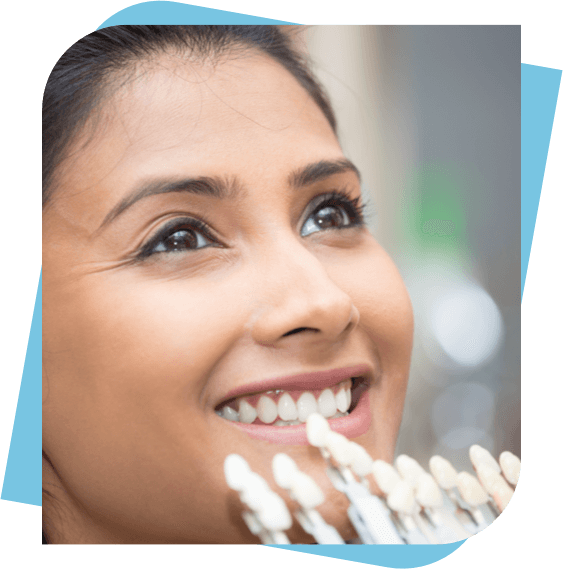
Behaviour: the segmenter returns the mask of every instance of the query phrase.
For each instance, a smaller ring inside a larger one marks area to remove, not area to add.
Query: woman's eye
[[[342,196],[325,198],[307,218],[301,230],[302,237],[327,229],[338,229],[363,224],[362,207],[358,205],[359,198],[351,200]]]
[[[331,205],[324,207],[311,215],[306,221],[302,229],[301,234],[302,236],[306,236],[312,233],[326,229],[344,227],[350,225],[350,218],[343,208]]]
[[[188,225],[187,223],[179,224],[175,223],[170,227],[166,227],[161,231],[143,247],[140,256],[145,258],[158,253],[170,253],[196,250],[215,245],[215,242],[207,236],[205,231],[200,221],[196,224],[192,222]]]
[[[164,239],[157,243],[153,250],[155,252],[166,252],[181,251],[191,249],[196,249],[204,247],[211,243],[200,233],[191,229],[182,229],[175,232]]]

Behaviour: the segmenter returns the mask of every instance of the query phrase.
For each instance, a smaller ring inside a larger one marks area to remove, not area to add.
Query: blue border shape
[[[41,506],[41,465],[40,461],[41,431],[41,281],[40,277],[9,452],[1,499]],[[527,229],[531,222],[531,232],[522,233],[522,291],[527,267],[545,165],[562,71],[526,65],[522,65],[522,211],[526,210]],[[171,2],[147,2],[124,9],[105,21],[100,28],[113,25],[134,24],[256,24],[261,23],[280,24],[284,22]],[[294,545],[281,547],[296,551],[394,568],[418,567],[430,564],[448,555],[460,546],[462,542],[446,545],[420,546],[333,546],[327,545],[305,546]],[[534,159],[528,160],[529,151]],[[521,221],[524,227],[524,212]]]
[[[558,95],[562,74],[561,70],[546,68],[521,63],[521,298],[522,300],[540,198]]]
[[[145,25],[149,24],[156,25],[192,24],[194,25],[211,24],[223,25],[230,24],[244,25],[273,24],[290,24],[286,22],[203,7],[167,1],[153,1],[137,4],[122,10],[105,21],[98,29],[110,26],[121,25]]]

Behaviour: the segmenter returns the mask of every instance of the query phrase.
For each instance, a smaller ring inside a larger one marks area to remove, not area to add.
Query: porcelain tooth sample
[[[401,480],[400,475],[392,465],[378,458],[372,465],[372,474],[373,474],[377,484],[384,494],[388,495]]]
[[[507,481],[514,486],[517,484],[519,477],[521,465],[520,459],[515,455],[508,451],[504,451],[499,458],[502,471]]]
[[[464,501],[470,506],[474,508],[478,506],[486,504],[488,502],[489,498],[487,494],[479,482],[476,477],[467,472],[460,472],[457,477],[458,487],[460,493]]]
[[[514,493],[513,489],[512,489],[504,478],[488,465],[481,465],[476,468],[479,480],[489,495],[498,500],[501,511],[505,508]]]
[[[491,454],[487,450],[480,446],[475,444],[470,447],[469,452],[470,458],[472,463],[475,469],[479,465],[486,465],[495,470],[500,474],[501,470],[500,466]]]
[[[425,472],[418,478],[415,490],[415,497],[420,505],[426,508],[439,508],[443,506],[443,496],[434,478],[429,474]]]
[[[448,460],[438,455],[434,455],[429,462],[429,467],[432,474],[438,483],[440,487],[446,490],[450,490],[457,487],[457,473],[456,471]]]
[[[397,457],[395,464],[398,471],[403,478],[415,486],[419,477],[423,475],[425,471],[416,460],[404,454]]]
[[[314,413],[307,418],[306,429],[307,439],[311,445],[320,448],[326,448],[326,439],[331,430],[327,420],[318,413]]]

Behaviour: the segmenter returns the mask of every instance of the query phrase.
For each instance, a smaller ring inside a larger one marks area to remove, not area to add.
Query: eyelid
[[[354,196],[350,190],[346,187],[339,189],[331,190],[313,197],[309,204],[309,205],[313,205],[313,210],[327,201],[334,200],[350,204],[351,205],[356,205],[361,201],[361,196]],[[361,209],[361,205],[360,207],[357,209]]]

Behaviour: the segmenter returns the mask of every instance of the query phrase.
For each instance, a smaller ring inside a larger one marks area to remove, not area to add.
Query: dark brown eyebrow
[[[140,200],[147,197],[166,193],[183,192],[211,197],[218,199],[235,199],[243,187],[236,177],[225,178],[217,177],[200,177],[179,180],[159,179],[143,183],[124,198],[107,214],[97,231],[99,231]],[[349,172],[354,172],[360,180],[360,174],[356,166],[347,159],[339,159],[335,160],[324,160],[309,164],[294,171],[288,177],[289,185],[296,189],[304,187],[323,180],[334,175]]]

